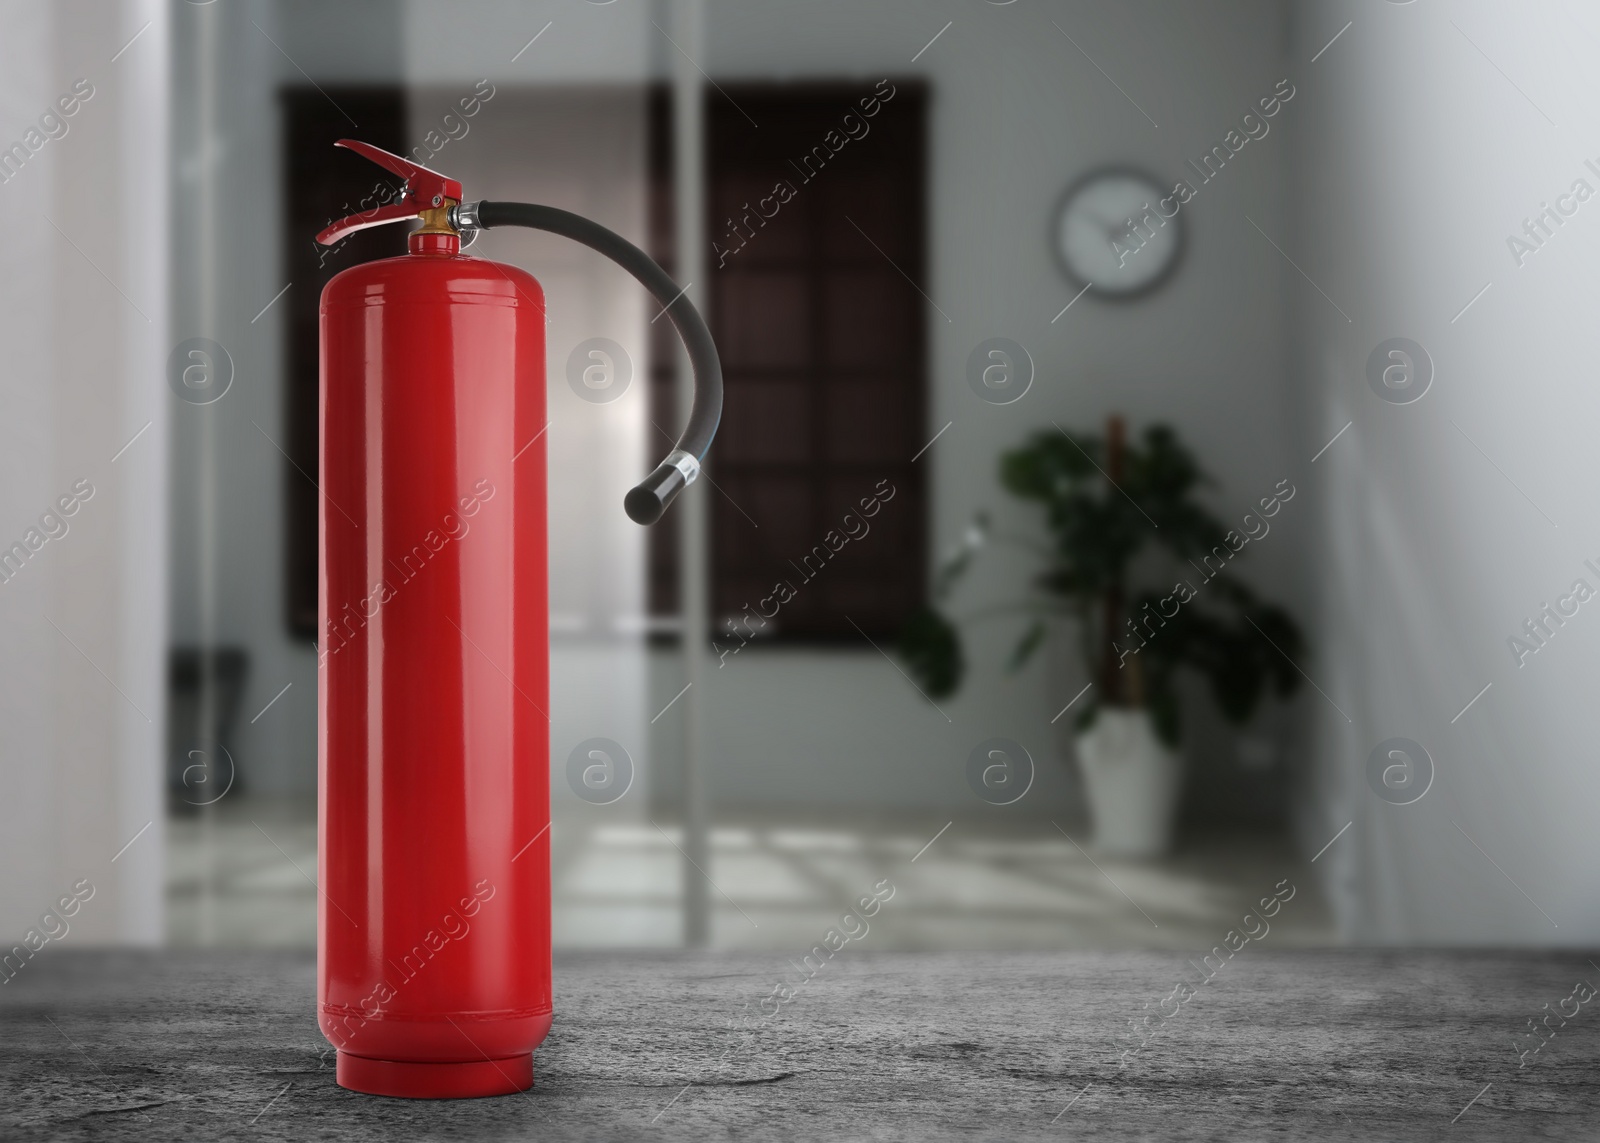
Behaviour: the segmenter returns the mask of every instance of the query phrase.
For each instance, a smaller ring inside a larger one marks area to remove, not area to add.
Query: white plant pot
[[[1090,728],[1076,736],[1077,751],[1089,803],[1095,851],[1115,857],[1155,857],[1168,851],[1181,776],[1180,757],[1160,742],[1147,711],[1102,708]]]

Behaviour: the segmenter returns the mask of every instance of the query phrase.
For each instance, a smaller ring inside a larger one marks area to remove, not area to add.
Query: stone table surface
[[[1600,982],[1587,951],[1304,951],[1248,945],[1217,971],[1170,952],[921,954],[847,949],[805,982],[787,957],[772,954],[653,952],[557,955],[555,1028],[535,1056],[536,1087],[525,1094],[445,1103],[357,1095],[334,1084],[331,1053],[313,1021],[315,958],[301,953],[47,950],[0,989],[0,1139],[324,1140],[637,1139],[1600,1139],[1600,999],[1581,1004],[1579,981]],[[784,981],[794,990],[775,1018],[764,1021],[761,1001]],[[1533,1040],[1529,1019],[1547,1019],[1548,1037]]]

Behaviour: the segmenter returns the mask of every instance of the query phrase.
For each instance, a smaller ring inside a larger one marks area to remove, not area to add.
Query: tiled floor
[[[857,898],[888,878],[895,895],[871,921],[873,946],[887,949],[1207,948],[1219,943],[1252,904],[1285,878],[1295,887],[1295,898],[1270,920],[1277,944],[1334,944],[1336,935],[1309,868],[1283,844],[1255,838],[1192,842],[1159,863],[1092,858],[1045,821],[998,833],[991,827],[927,819],[809,822],[743,815],[740,823],[722,821],[710,838],[714,946],[802,952],[820,940]],[[315,815],[310,805],[240,800],[217,806],[208,822],[192,817],[169,821],[169,941],[178,946],[293,947],[315,944]],[[553,826],[554,934],[558,947],[663,947],[680,942],[681,832],[669,824],[567,821]]]

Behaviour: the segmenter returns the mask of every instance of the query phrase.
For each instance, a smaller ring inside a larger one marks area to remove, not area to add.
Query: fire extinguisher
[[[548,742],[549,645],[547,616],[545,302],[539,282],[517,267],[464,256],[460,248],[482,229],[513,226],[552,231],[594,248],[631,272],[661,303],[687,347],[696,385],[689,424],[666,459],[624,498],[625,511],[636,523],[651,524],[696,476],[721,418],[722,372],[710,331],[683,292],[645,252],[593,221],[554,208],[513,202],[464,202],[461,183],[360,141],[339,142],[406,180],[397,202],[332,223],[316,237],[325,246],[366,227],[420,217],[404,256],[358,265],[335,276],[322,292],[320,317],[319,816],[318,1018],[337,1055],[337,1083],[373,1095],[445,1098],[510,1093],[533,1085],[532,1053],[552,1021]]]

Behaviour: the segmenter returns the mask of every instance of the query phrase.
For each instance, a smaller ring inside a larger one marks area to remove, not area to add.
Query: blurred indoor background
[[[1600,683],[1600,619],[1585,619],[1574,580],[1600,586],[1591,436],[1600,203],[1593,68],[1600,12],[1581,4],[964,0],[470,0],[72,3],[0,5],[0,191],[11,236],[0,248],[1,399],[0,936],[7,946],[82,877],[101,890],[72,923],[72,942],[228,947],[313,945],[317,902],[317,302],[322,285],[344,267],[404,250],[401,226],[317,248],[321,226],[391,193],[395,181],[332,142],[355,136],[462,180],[468,196],[547,203],[588,214],[652,251],[709,317],[728,373],[728,407],[706,476],[655,531],[630,524],[620,502],[681,426],[675,345],[644,292],[588,250],[542,234],[485,233],[471,253],[521,265],[545,284],[548,312],[554,914],[557,947],[705,945],[801,952],[882,877],[900,891],[872,928],[881,948],[1211,947],[1280,882],[1297,887],[1270,939],[1291,943],[1574,944],[1600,939],[1591,686]],[[1236,578],[1290,617],[1301,638],[1239,651],[1300,684],[1229,721],[1198,673],[1179,675],[1171,842],[1118,845],[1085,784],[1077,715],[1098,699],[1073,617],[1051,619],[1027,662],[1008,668],[1048,532],[1045,512],[1001,484],[1001,456],[1043,432],[1110,463],[1110,417],[1137,443],[1167,424],[1209,476],[1195,503],[1249,536]],[[961,628],[961,686],[934,696],[905,639],[930,603]],[[1098,283],[1071,243],[1075,226],[1104,225],[1122,260]],[[1136,229],[1139,183],[1191,193]],[[780,581],[794,596],[765,626],[748,618]],[[889,490],[870,520],[855,505]]]

